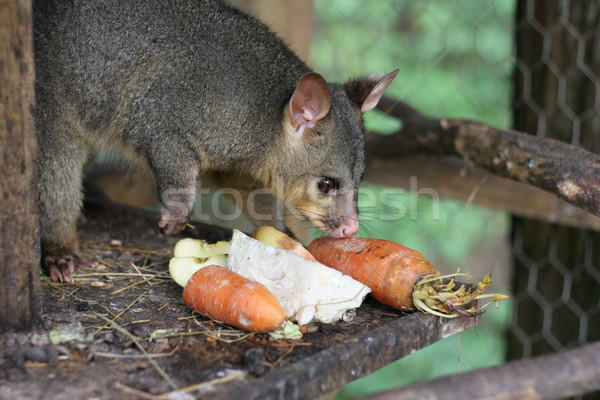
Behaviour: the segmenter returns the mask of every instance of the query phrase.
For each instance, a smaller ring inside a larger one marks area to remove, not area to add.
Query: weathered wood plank
[[[407,314],[382,305],[370,297],[358,308],[354,320],[329,324],[317,324],[299,340],[270,341],[267,334],[234,334],[229,327],[208,320],[194,313],[181,299],[182,289],[168,277],[168,266],[174,244],[183,237],[199,237],[211,242],[230,239],[231,230],[200,224],[177,235],[161,235],[153,227],[158,214],[134,208],[87,202],[79,227],[82,253],[99,261],[103,268],[83,268],[74,275],[74,285],[43,280],[44,317],[56,331],[84,329],[87,334],[60,344],[61,357],[45,362],[27,355],[32,347],[46,348],[51,330],[40,328],[29,334],[0,335],[0,356],[10,352],[10,357],[1,357],[0,398],[53,400],[101,398],[106,400],[175,398],[170,385],[149,363],[145,356],[111,325],[99,330],[106,323],[99,315],[112,319],[135,337],[172,381],[196,399],[313,399],[441,339],[475,326],[488,315],[443,319],[418,312]],[[153,281],[143,281],[140,272]],[[161,332],[167,336],[151,338]]]
[[[494,399],[513,400],[561,399],[594,391],[600,390],[600,342],[595,342],[577,349],[558,354],[507,363],[499,366],[476,370],[460,375],[454,375],[423,382],[399,389],[361,398],[365,400],[426,399],[430,400],[459,399]]]
[[[367,152],[371,158],[396,158],[421,152],[429,154],[458,156],[465,160],[488,170],[499,176],[530,184],[554,194],[576,206],[600,216],[600,155],[585,150],[556,140],[538,137],[515,131],[506,131],[494,128],[478,122],[458,119],[454,120],[432,117],[422,114],[407,104],[383,97],[378,107],[383,111],[402,120],[403,125],[400,131],[390,136],[370,135],[367,141]]]
[[[399,318],[379,327],[374,327],[349,340],[335,345],[281,369],[276,369],[258,379],[242,379],[210,394],[212,400],[290,399],[308,399],[317,397],[339,388],[353,380],[366,375],[416,351],[478,324],[478,318],[441,319],[432,315],[426,315],[417,312]]]
[[[310,62],[310,46],[313,33],[313,5],[312,0],[279,1],[265,0],[228,0],[229,3],[242,10],[253,15],[265,23],[285,41],[289,46],[303,61]]]
[[[600,231],[600,217],[573,205],[544,190],[531,185],[498,176],[482,168],[465,162],[457,158],[443,158],[421,155],[402,158],[378,159],[370,158],[365,178],[368,182],[412,191],[429,193],[433,191],[441,197],[445,197],[485,206],[489,208],[505,211],[518,216]]]
[[[31,19],[31,5],[29,0],[1,0],[0,5],[0,170],[2,177],[0,184],[1,205],[0,210],[0,305],[0,331],[26,329],[39,322],[41,313],[39,274],[39,257],[37,211],[34,164],[36,148],[36,141],[32,111],[34,102],[34,83]]]

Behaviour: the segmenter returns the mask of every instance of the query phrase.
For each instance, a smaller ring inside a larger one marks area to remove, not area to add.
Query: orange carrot
[[[418,252],[396,243],[379,239],[352,238],[338,239],[323,237],[313,241],[308,248],[309,252],[320,262],[341,272],[348,275],[371,288],[373,297],[382,303],[401,310],[406,311],[414,309],[411,295],[414,286],[422,276],[435,273],[436,271],[433,265]]]
[[[361,282],[371,288],[373,297],[382,303],[403,311],[408,311],[417,309],[445,317],[455,317],[459,315],[477,315],[481,308],[461,308],[476,299],[493,297],[497,301],[507,297],[500,295],[481,295],[479,294],[491,284],[491,277],[487,276],[467,290],[465,284],[455,285],[454,276],[463,274],[455,274],[448,277],[452,279],[444,281],[431,263],[420,253],[394,242],[381,239],[357,238],[352,237],[340,239],[328,237],[321,237],[313,241],[308,247],[309,252],[320,262],[343,273]]]
[[[204,315],[214,320],[242,329],[259,332],[266,332],[283,328],[286,321],[286,316],[279,302],[264,285],[250,280],[221,266],[210,265],[197,270],[186,284],[183,293],[183,299],[189,306]]]

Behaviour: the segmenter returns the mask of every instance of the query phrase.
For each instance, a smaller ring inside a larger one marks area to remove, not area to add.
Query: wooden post
[[[39,264],[40,259],[37,212],[37,193],[35,185],[35,165],[36,141],[33,116],[34,96],[34,76],[32,43],[31,0],[0,0],[0,172],[2,176],[0,185],[0,331],[21,330],[27,329],[41,322],[41,298]]]
[[[226,0],[232,5],[256,17],[266,24],[284,40],[289,46],[303,61],[310,62],[310,44],[313,33],[313,0],[295,0],[289,1],[267,0]]]

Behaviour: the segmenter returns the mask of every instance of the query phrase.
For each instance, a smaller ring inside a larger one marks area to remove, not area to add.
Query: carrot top
[[[439,273],[425,276],[415,284],[412,294],[413,302],[416,308],[421,311],[447,318],[454,318],[458,316],[476,316],[482,314],[482,309],[492,303],[509,298],[508,296],[497,294],[490,294],[482,295],[481,293],[491,285],[492,279],[490,275],[486,275],[479,281],[472,285],[467,285],[464,283],[457,284],[454,277],[461,276],[469,277],[469,275],[458,271],[456,273],[440,277]],[[476,300],[484,299],[491,298],[492,300],[480,307],[476,304],[469,308],[464,307]]]

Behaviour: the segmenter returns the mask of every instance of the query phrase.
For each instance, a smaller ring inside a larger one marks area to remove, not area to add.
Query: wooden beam
[[[313,4],[312,0],[295,0],[291,1],[269,0],[228,0],[229,3],[238,8],[255,16],[271,28],[281,38],[285,41],[288,45],[303,61],[310,62],[310,46],[313,33]]]
[[[499,176],[530,184],[554,194],[576,206],[600,216],[600,155],[589,152],[581,148],[559,141],[526,134],[521,132],[500,130],[478,122],[458,119],[454,120],[432,117],[422,114],[407,104],[383,97],[377,108],[403,121],[402,129],[393,135],[369,135],[366,145],[367,153],[371,159],[391,159],[418,153],[423,153],[441,156],[451,155],[460,157],[468,162],[481,167]]]
[[[435,157],[422,155],[386,159],[370,158],[364,180],[369,183],[416,192],[434,193],[440,196],[484,206],[493,209],[504,211],[518,216],[600,231],[600,217],[572,205],[553,194],[531,185],[498,176],[480,167],[467,163],[456,157]],[[94,169],[92,174],[87,177],[88,183],[92,183],[112,201],[139,207],[145,207],[158,203],[153,180],[148,176],[122,172],[110,169],[112,164]]]
[[[600,217],[572,205],[553,194],[534,186],[498,176],[482,168],[465,162],[456,157],[438,157],[423,155],[418,155],[401,158],[379,159],[370,158],[364,180],[370,183],[430,194],[435,193],[440,196],[485,206],[489,208],[505,211],[518,216],[600,231]]]
[[[0,0],[0,171],[2,175],[0,182],[0,194],[2,204],[0,213],[0,331],[28,329],[41,321],[41,292],[40,287],[38,230],[35,179],[35,167],[36,139],[32,112],[34,101],[34,82],[31,15],[31,4],[29,0]]]
[[[458,399],[469,400],[484,399],[523,400],[560,399],[600,390],[600,342],[595,342],[576,349],[557,354],[548,355],[531,359],[511,362],[499,366],[476,370],[466,373],[444,377],[361,398],[363,400],[425,399],[432,400]]]

